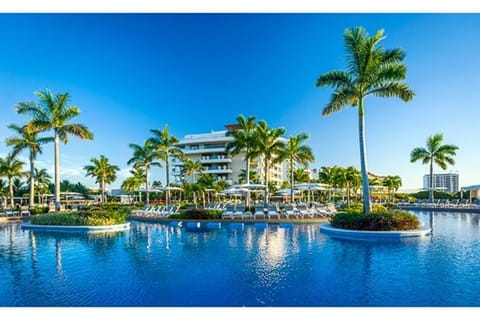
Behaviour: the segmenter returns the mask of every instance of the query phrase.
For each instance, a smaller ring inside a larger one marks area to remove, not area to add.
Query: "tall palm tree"
[[[246,169],[241,169],[239,174],[238,177],[238,183],[242,184],[243,183],[247,183],[247,181],[249,181],[248,183],[252,182],[253,183],[259,183],[259,176],[258,172],[251,170],[250,169],[249,175],[249,179],[247,180]]]
[[[159,155],[154,144],[150,140],[146,140],[143,146],[136,144],[129,144],[129,147],[133,149],[133,157],[127,161],[128,165],[134,164],[134,168],[143,168],[145,171],[145,176],[146,200],[146,204],[149,204],[149,182],[150,168],[155,166],[160,168],[161,164],[155,160],[159,158]]]
[[[0,177],[2,176],[7,178],[9,190],[10,200],[10,205],[13,209],[14,205],[14,198],[13,179],[16,177],[23,177],[26,175],[23,171],[23,167],[25,163],[16,159],[16,157],[13,153],[9,153],[3,158],[0,157]]]
[[[203,171],[203,167],[200,161],[198,160],[194,160],[190,158],[186,158],[182,169],[182,174],[185,174],[191,177],[192,183],[193,184],[197,183],[196,182],[195,175],[196,173],[200,173],[200,175]],[[197,204],[196,193],[195,188],[193,188],[193,199],[195,207],[196,208],[197,208]]]
[[[383,179],[383,186],[387,187],[389,198],[392,202],[393,200],[393,193],[397,191],[402,185],[402,182],[400,176],[396,175],[397,176],[388,176]]]
[[[258,157],[262,157],[264,168],[264,183],[265,187],[264,196],[264,205],[266,206],[268,202],[269,174],[270,166],[283,160],[281,156],[283,151],[285,148],[285,143],[280,139],[285,133],[285,128],[269,128],[265,120],[261,120],[257,125],[254,137],[254,149],[249,151],[252,158]]]
[[[307,183],[311,181],[310,175],[308,171],[306,169],[302,168],[297,168],[293,173],[293,183]]]
[[[22,150],[29,150],[30,172],[30,181],[29,208],[32,208],[34,205],[35,185],[35,167],[34,163],[36,159],[37,155],[42,153],[41,145],[48,143],[53,142],[53,137],[38,137],[38,133],[31,129],[31,126],[28,125],[21,127],[15,124],[12,124],[7,127],[13,131],[18,135],[6,139],[6,146],[13,146],[13,154],[15,155],[19,154]]]
[[[365,118],[364,99],[369,96],[384,97],[397,97],[406,102],[411,100],[414,96],[412,89],[405,83],[407,67],[402,62],[406,53],[401,49],[397,48],[390,50],[385,50],[380,46],[380,42],[385,39],[383,30],[379,30],[375,35],[371,36],[361,27],[346,29],[343,36],[346,53],[347,71],[331,71],[320,76],[317,81],[316,87],[333,86],[334,92],[329,102],[323,110],[322,115],[327,116],[348,106],[358,106],[358,123],[360,151],[360,157],[363,191],[364,212],[370,212],[371,208],[368,178],[365,131]]]
[[[118,166],[109,163],[109,159],[103,155],[100,155],[100,158],[93,158],[89,161],[93,164],[84,166],[84,170],[86,171],[86,176],[89,176],[95,178],[97,183],[99,184],[102,192],[102,203],[106,203],[106,197],[105,193],[106,189],[106,185],[113,183],[116,179],[116,173],[120,170]]]
[[[156,149],[160,159],[161,159],[165,162],[166,178],[166,205],[170,207],[170,192],[169,188],[170,184],[169,175],[169,161],[170,157],[179,159],[183,158],[183,150],[175,146],[175,145],[179,143],[179,139],[174,136],[169,134],[169,130],[168,125],[165,125],[163,130],[153,129],[150,130],[155,136],[149,139],[152,142]]]
[[[43,194],[49,192],[49,191],[48,187],[51,182],[51,178],[52,178],[48,173],[46,169],[44,168],[41,169],[35,168],[35,174],[34,172],[35,178],[35,188],[37,192],[38,201],[40,204],[41,200],[41,196],[42,192]]]
[[[250,184],[250,162],[252,158],[250,153],[252,148],[254,148],[255,140],[256,120],[256,116],[249,116],[247,119],[244,115],[240,114],[236,119],[237,123],[237,129],[232,129],[227,131],[226,136],[233,137],[234,140],[227,143],[226,148],[226,152],[230,152],[234,156],[244,152],[245,156],[244,158],[246,167],[245,170],[245,180],[247,185]],[[247,191],[245,201],[248,208],[250,200],[249,192]]]
[[[297,164],[301,164],[307,168],[309,162],[314,162],[314,156],[311,148],[304,144],[308,138],[308,133],[302,133],[290,137],[285,145],[285,147],[281,154],[281,159],[288,159],[289,163],[290,173],[290,200],[293,204],[294,198],[294,176],[295,168]]]
[[[444,170],[448,169],[447,168],[447,164],[454,165],[456,160],[452,157],[456,155],[456,150],[458,150],[458,146],[451,144],[446,144],[442,145],[443,139],[443,134],[439,133],[431,136],[427,139],[426,148],[422,147],[414,148],[411,152],[410,156],[410,160],[412,163],[422,159],[422,164],[429,164],[430,172],[430,185],[429,196],[430,202],[434,202],[433,175],[433,164],[435,163],[439,166]]]
[[[34,131],[38,132],[52,130],[54,131],[55,184],[55,210],[60,211],[60,171],[59,146],[61,140],[65,145],[68,141],[68,135],[72,135],[84,139],[93,140],[93,134],[85,125],[76,123],[68,123],[80,114],[80,108],[76,106],[69,106],[70,96],[69,92],[63,93],[58,93],[54,95],[47,88],[45,91],[35,92],[40,100],[39,104],[28,102],[21,102],[16,105],[16,109],[19,114],[30,114],[33,118],[29,123],[29,127]]]

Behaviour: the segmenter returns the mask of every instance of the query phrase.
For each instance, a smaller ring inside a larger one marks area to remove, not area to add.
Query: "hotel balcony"
[[[214,148],[207,148],[189,149],[183,149],[184,154],[187,155],[199,154],[206,153],[221,153],[226,151],[225,148],[226,147],[218,147]]]
[[[230,158],[226,158],[227,157],[223,158],[208,158],[202,159],[200,160],[202,164],[220,163],[232,163],[232,159]]]

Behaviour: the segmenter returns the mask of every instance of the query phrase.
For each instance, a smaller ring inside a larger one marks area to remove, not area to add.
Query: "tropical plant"
[[[129,147],[133,149],[133,157],[128,160],[127,164],[129,165],[133,164],[135,169],[142,168],[145,170],[145,177],[146,199],[146,203],[149,204],[149,182],[150,168],[155,166],[157,167],[161,167],[161,164],[155,160],[159,158],[159,156],[155,146],[150,140],[146,140],[143,146],[136,144],[129,144]]]
[[[238,177],[238,183],[242,184],[243,183],[249,184],[250,183],[260,183],[260,177],[258,172],[250,170],[249,173],[249,179],[247,179],[246,174],[246,169],[241,169],[239,174]]]
[[[10,205],[13,209],[14,205],[14,192],[13,179],[16,177],[23,177],[26,175],[23,171],[23,167],[25,163],[17,159],[13,153],[8,153],[4,158],[0,157],[0,177],[6,177],[7,179],[9,191],[10,199]]]
[[[311,179],[310,174],[307,169],[303,168],[297,168],[299,169],[295,169],[293,173],[293,182],[296,183],[306,183],[311,182]]]
[[[31,126],[27,125],[21,127],[15,124],[12,124],[7,127],[13,131],[18,135],[6,139],[6,146],[13,146],[13,154],[16,155],[25,150],[29,150],[30,172],[30,181],[29,208],[34,207],[35,183],[35,167],[34,163],[36,159],[37,155],[42,153],[41,145],[48,143],[53,142],[53,137],[38,137],[38,133],[31,129]]]
[[[244,178],[247,185],[250,184],[251,179],[250,170],[250,162],[252,158],[251,151],[255,146],[256,116],[249,116],[247,119],[244,115],[240,114],[236,119],[237,125],[235,129],[231,129],[227,131],[226,136],[233,137],[234,140],[227,143],[226,147],[226,151],[231,153],[233,156],[241,154],[242,152],[245,154],[244,158],[246,167],[245,168],[245,173]],[[246,192],[245,204],[247,207],[249,206],[250,198],[249,192]]]
[[[13,182],[14,196],[18,197],[22,197],[23,196],[26,191],[27,193],[26,185],[24,181],[17,177],[13,179]]]
[[[397,176],[388,176],[383,179],[383,185],[387,188],[390,200],[393,201],[393,193],[397,191],[402,185],[402,182],[400,176],[396,175]]]
[[[170,193],[169,186],[170,188],[169,171],[169,162],[170,158],[182,159],[184,154],[181,148],[175,146],[180,142],[178,138],[174,136],[169,134],[169,130],[168,125],[165,125],[163,130],[153,129],[150,130],[155,136],[149,139],[153,145],[156,149],[158,157],[165,162],[166,178],[166,203],[168,207],[170,204]]]
[[[40,104],[36,104],[32,102],[21,102],[16,105],[16,109],[19,114],[30,114],[32,118],[28,125],[29,129],[35,132],[54,130],[54,136],[55,182],[55,206],[56,212],[60,210],[60,163],[59,146],[61,140],[65,145],[68,141],[68,135],[78,136],[81,139],[86,139],[93,140],[93,133],[89,131],[85,125],[76,123],[70,123],[68,122],[80,114],[80,108],[76,106],[69,106],[70,97],[70,93],[58,93],[54,95],[47,88],[45,91],[36,93],[40,100]]]
[[[288,141],[284,144],[284,148],[281,153],[280,157],[283,159],[288,159],[289,163],[290,175],[290,201],[293,202],[294,200],[294,189],[295,177],[294,173],[297,164],[300,164],[308,168],[308,163],[314,161],[314,156],[311,148],[304,144],[308,138],[308,133],[301,133],[297,135],[289,137]]]
[[[49,192],[49,191],[48,187],[51,182],[51,178],[52,178],[48,173],[46,169],[44,168],[41,169],[35,168],[35,181],[35,190],[37,191],[38,203],[42,202],[41,201],[41,194],[45,194]]]
[[[216,180],[215,176],[211,174],[206,174],[202,173],[199,177],[197,184],[198,190],[202,192],[203,197],[203,205],[205,208],[206,200],[206,196],[205,196],[207,189],[213,189],[213,186]]]
[[[355,189],[359,187],[361,183],[361,179],[359,170],[352,166],[346,168],[342,167],[337,167],[337,165],[334,169],[334,177],[335,185],[343,189],[346,189],[347,193],[347,207],[350,207],[351,203],[351,193],[352,189]]]
[[[118,166],[109,163],[109,159],[103,155],[100,155],[100,158],[92,158],[90,161],[92,164],[84,166],[84,170],[86,171],[86,176],[93,177],[100,186],[102,194],[102,203],[106,203],[106,185],[113,183],[116,179],[116,173],[120,170]]]
[[[397,97],[406,102],[411,100],[414,96],[412,89],[405,83],[407,67],[402,62],[405,57],[405,52],[401,49],[384,50],[379,44],[384,38],[384,30],[379,30],[375,35],[371,36],[361,27],[346,29],[343,36],[346,53],[347,71],[332,71],[324,74],[319,77],[316,84],[317,87],[329,86],[333,88],[334,92],[329,102],[323,110],[322,115],[327,116],[348,106],[358,106],[360,157],[363,191],[364,210],[368,213],[371,208],[368,180],[367,159],[365,133],[365,118],[364,99],[369,96],[384,97]]]
[[[185,174],[191,177],[192,184],[196,183],[195,175],[196,173],[200,173],[200,175],[203,171],[203,167],[200,161],[198,160],[194,160],[190,158],[186,158],[184,162],[184,164],[182,168],[182,174]],[[197,207],[196,191],[194,187],[191,191],[192,191],[195,208],[197,208]]]
[[[426,148],[422,147],[414,148],[411,152],[410,156],[410,160],[412,163],[421,160],[423,164],[429,164],[430,173],[429,196],[430,202],[433,202],[434,198],[433,177],[433,164],[435,163],[439,166],[444,170],[448,169],[447,168],[447,164],[454,165],[456,160],[452,157],[456,155],[457,146],[452,144],[446,144],[442,145],[443,139],[443,134],[439,133],[431,136],[427,139]]]
[[[285,143],[280,139],[285,132],[285,128],[269,128],[265,120],[261,120],[257,125],[254,137],[254,149],[249,151],[252,158],[261,157],[263,161],[264,179],[265,190],[264,193],[264,205],[266,206],[268,202],[269,176],[269,172],[271,165],[281,162],[283,160],[281,156],[282,153],[285,148]]]

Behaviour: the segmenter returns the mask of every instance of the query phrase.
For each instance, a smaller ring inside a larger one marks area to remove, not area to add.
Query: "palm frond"
[[[379,97],[397,97],[406,102],[412,100],[415,94],[408,85],[402,82],[398,82],[389,82],[371,90],[365,94],[368,95],[373,95]]]
[[[336,90],[344,88],[351,88],[354,86],[352,78],[347,72],[335,70],[335,71],[328,72],[320,76],[317,80],[316,86],[319,87],[326,86],[330,86]]]
[[[326,116],[338,111],[342,110],[345,106],[352,105],[356,105],[357,101],[357,96],[356,98],[355,93],[349,90],[344,90],[333,93],[328,104],[324,108],[322,112],[322,116]]]

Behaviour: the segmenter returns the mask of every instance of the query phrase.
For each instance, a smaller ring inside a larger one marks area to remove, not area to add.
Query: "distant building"
[[[433,186],[434,190],[444,192],[459,192],[459,177],[458,173],[445,173],[443,174],[433,174]],[[430,188],[430,175],[426,174],[423,178],[423,188],[429,190]]]
[[[225,180],[229,185],[238,183],[239,176],[246,166],[244,152],[234,156],[226,151],[226,146],[228,142],[233,141],[232,137],[226,135],[227,130],[221,131],[213,131],[209,133],[193,134],[187,135],[176,145],[183,150],[185,157],[194,160],[199,160],[203,167],[203,173],[214,175],[217,180]],[[283,163],[272,165],[269,171],[269,180],[279,185],[286,180],[286,174],[285,172],[288,167],[285,160]],[[182,175],[183,162],[177,159],[172,159],[171,164],[172,166],[171,173],[174,177],[176,182],[180,182],[184,179],[192,183],[192,177]],[[262,157],[258,157],[252,160],[251,169],[252,172],[257,172],[262,182],[264,178],[263,172],[264,164]],[[233,125],[226,128],[233,130],[237,128]]]

